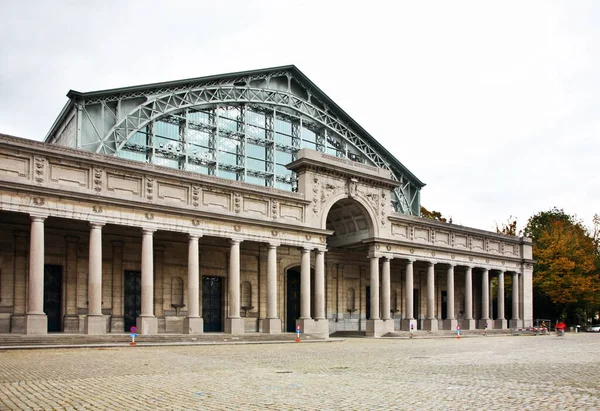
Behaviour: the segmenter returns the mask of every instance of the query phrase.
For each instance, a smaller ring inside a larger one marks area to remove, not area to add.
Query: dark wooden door
[[[61,332],[62,302],[62,266],[50,265],[44,265],[44,305],[43,309],[47,316],[47,332]]]
[[[447,319],[447,310],[448,298],[447,291],[443,290],[445,291],[442,291],[442,319]]]
[[[223,320],[222,315],[223,309],[222,304],[223,296],[222,277],[208,277],[204,276],[202,279],[202,287],[203,292],[202,297],[202,308],[203,326],[204,332],[223,332]]]
[[[420,315],[419,311],[420,303],[419,299],[420,295],[419,293],[419,289],[413,289],[413,315],[416,320],[417,318],[417,324],[416,328],[420,330],[420,326],[419,315]]]
[[[300,272],[293,270],[288,270],[287,275],[287,299],[286,310],[287,314],[286,319],[286,332],[296,332],[296,321],[300,316],[300,305],[301,279]]]
[[[141,312],[141,272],[137,271],[125,271],[124,276],[124,331],[129,332],[130,328],[136,325],[136,320]]]

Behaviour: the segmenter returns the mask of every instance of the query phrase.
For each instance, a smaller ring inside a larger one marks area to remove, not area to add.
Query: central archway
[[[328,247],[337,248],[355,247],[363,244],[364,240],[375,237],[375,230],[372,218],[365,206],[358,201],[352,198],[342,198],[334,203],[329,210],[326,219],[326,229],[335,232],[327,240]]]

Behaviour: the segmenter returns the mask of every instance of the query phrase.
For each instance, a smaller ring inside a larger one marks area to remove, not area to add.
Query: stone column
[[[267,334],[278,334],[282,332],[281,320],[278,316],[277,301],[277,244],[268,244],[267,265],[267,317],[263,321],[263,332]]]
[[[476,324],[473,318],[473,310],[472,287],[472,266],[466,266],[465,277],[465,310],[463,323],[461,328],[464,330],[472,330],[476,328]]]
[[[329,324],[325,314],[325,250],[317,249],[315,257],[315,305],[314,328],[313,332],[322,337],[328,338],[329,334]]]
[[[447,271],[447,317],[444,321],[444,330],[455,330],[458,324],[455,315],[455,297],[454,274],[454,264],[449,264]]]
[[[106,323],[102,311],[102,228],[104,224],[100,223],[90,223],[89,256],[88,265],[89,263],[88,276],[88,311],[85,322],[85,334],[104,334],[106,331]]]
[[[145,335],[150,335],[157,334],[157,320],[154,315],[153,306],[153,300],[154,294],[153,289],[154,285],[153,242],[153,234],[155,230],[143,228],[142,233],[141,289],[141,313],[136,322],[138,334]]]
[[[494,324],[494,328],[499,329],[507,329],[507,322],[504,315],[505,311],[504,288],[504,272],[500,270],[498,275],[497,306],[497,319]]]
[[[64,299],[65,303],[65,315],[63,319],[63,332],[68,333],[78,333],[80,329],[79,324],[79,316],[77,312],[77,272],[79,239],[78,237],[66,236],[65,277],[65,287],[66,295]]]
[[[424,324],[424,329],[432,331],[438,331],[438,321],[435,316],[435,265],[432,261],[428,261],[427,280],[427,318]]]
[[[229,314],[225,324],[225,332],[232,334],[243,334],[245,331],[245,325],[243,320],[240,315],[240,246],[241,240],[235,239],[230,239],[229,272],[229,285],[228,289],[229,293]]]
[[[304,248],[301,251],[301,319],[311,319],[310,312],[310,254],[311,250]]]
[[[391,320],[391,311],[390,307],[391,299],[391,291],[390,268],[390,259],[384,257],[382,263],[382,274],[381,283],[382,293],[382,319],[386,321]],[[389,331],[393,331],[393,321],[391,321],[392,329],[390,330],[388,325],[387,328]]]
[[[481,305],[482,309],[481,318],[479,324],[479,328],[483,329],[490,328],[489,303],[489,276],[488,269],[484,268],[482,272],[482,281],[481,279],[482,287],[482,292]]]
[[[513,272],[512,299],[512,315],[510,323],[510,328],[516,328],[521,326],[521,323],[519,315],[519,272]]]
[[[203,333],[203,319],[199,315],[199,292],[200,282],[199,259],[199,235],[193,234],[189,234],[188,247],[188,315],[184,321],[184,325],[183,330],[185,334],[199,334]]]
[[[30,250],[29,255],[29,273],[28,296],[28,307],[25,324],[25,334],[47,334],[47,317],[43,310],[44,296],[44,261],[45,257],[44,242],[44,223],[45,217],[31,216]]]
[[[416,319],[414,319],[413,300],[413,273],[414,259],[408,259],[406,264],[405,283],[405,317],[402,323],[402,330],[406,331],[410,331],[412,326],[412,329],[416,331],[417,328]]]
[[[383,335],[386,333],[383,322],[380,318],[379,313],[379,257],[372,255],[370,257],[370,317],[367,321],[366,336],[378,337]]]
[[[300,326],[301,333],[312,333],[314,330],[314,321],[311,317],[310,308],[311,308],[310,293],[310,257],[311,249],[303,248],[301,251],[301,311],[300,316],[295,325]]]

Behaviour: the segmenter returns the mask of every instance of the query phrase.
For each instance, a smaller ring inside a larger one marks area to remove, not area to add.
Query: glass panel
[[[219,150],[225,151],[233,153],[237,153],[240,142],[237,140],[221,136],[218,140],[219,142],[218,146]]]
[[[275,168],[275,172],[276,174],[281,176],[290,175],[291,173],[291,171],[287,169],[284,165],[280,164],[276,164]]]
[[[251,138],[262,139],[264,140],[266,138],[265,135],[265,129],[249,125],[246,130],[246,135]]]
[[[206,131],[197,130],[188,128],[187,141],[194,144],[200,144],[198,145],[208,146],[210,139],[210,133]]]
[[[172,159],[156,156],[153,159],[153,163],[159,165],[168,167],[173,168],[179,168],[179,161],[175,159]]]
[[[265,151],[265,147],[253,144],[247,144],[246,147],[246,153],[248,157],[250,157],[263,160],[266,158]]]
[[[237,179],[237,174],[234,172],[232,172],[224,170],[219,169],[218,171],[217,169],[217,176],[219,177],[235,180]]]
[[[188,122],[189,121],[193,123],[204,124],[210,124],[210,117],[209,113],[201,111],[189,111],[187,115]]]
[[[278,133],[276,133],[275,138],[275,142],[281,144],[289,146],[292,146],[292,137]]]
[[[263,127],[265,126],[265,115],[261,113],[253,112],[255,111],[248,110],[246,113],[246,122],[249,124],[258,126]]]
[[[305,140],[311,142],[316,142],[316,134],[312,131],[304,127],[302,127],[302,140]]]
[[[249,176],[246,176],[246,182],[251,183],[249,184],[254,184],[262,186],[265,186],[265,180],[264,178],[251,176],[247,175]]]
[[[222,130],[226,130],[232,132],[234,132],[238,130],[238,123],[237,121],[221,117],[219,117],[219,128]]]
[[[146,155],[145,153],[135,152],[129,151],[125,149],[121,149],[119,152],[119,157],[132,160],[138,161],[142,161],[142,162],[146,160]]]
[[[179,125],[175,124],[168,123],[163,121],[156,121],[154,128],[154,134],[157,136],[161,136],[176,140],[179,140]]]
[[[302,142],[301,140],[301,148],[308,148],[314,150],[316,150],[316,143],[308,142],[303,140]]]
[[[188,163],[186,166],[186,170],[189,171],[191,171],[203,174],[208,174],[208,167],[199,165],[191,164]]]
[[[291,162],[292,162],[292,154],[287,152],[277,151],[276,152],[276,160],[278,164],[287,164]]]
[[[129,140],[128,143],[132,144],[145,145],[147,141],[147,137],[146,133],[137,131]]]
[[[291,135],[292,133],[292,127],[291,122],[280,119],[276,119],[275,121],[275,125],[274,127],[276,132]]]
[[[254,170],[261,171],[266,171],[266,164],[264,161],[250,158],[247,158],[247,162],[246,167]]]
[[[234,154],[224,152],[220,151],[222,152],[219,152],[219,163],[230,165],[237,165],[237,156]]]
[[[274,185],[275,187],[276,188],[288,191],[292,191],[292,187],[291,183],[288,183],[277,181],[276,180]]]

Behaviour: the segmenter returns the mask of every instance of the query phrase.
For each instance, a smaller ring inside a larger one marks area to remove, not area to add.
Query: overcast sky
[[[521,228],[532,214],[557,206],[591,224],[592,215],[600,211],[600,1],[470,2],[284,1],[24,1],[0,0],[0,132],[41,141],[67,100],[67,90],[88,91],[294,64],[427,185],[421,192],[421,204],[453,218],[454,223],[490,230],[513,215]]]

